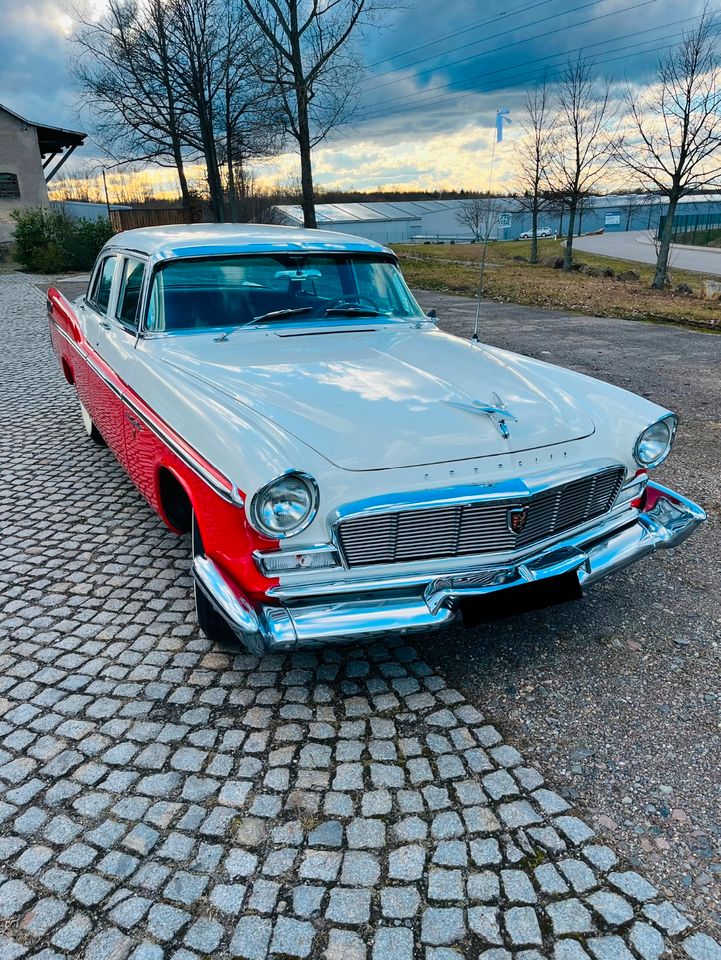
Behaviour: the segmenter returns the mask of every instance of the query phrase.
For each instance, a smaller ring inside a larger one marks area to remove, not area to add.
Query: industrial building
[[[86,137],[84,133],[31,122],[0,104],[0,243],[10,241],[15,226],[11,218],[12,210],[48,206],[47,184],[58,171],[75,149],[83,143]]]
[[[315,206],[319,228],[357,235],[383,243],[467,241],[473,239],[473,231],[458,220],[459,210],[466,201],[458,199],[437,200],[335,203],[320,203]],[[585,200],[575,225],[576,233],[592,233],[600,231],[656,230],[660,216],[666,212],[667,203],[664,199],[632,194],[590,197]],[[531,229],[531,214],[514,198],[491,198],[491,239],[515,239],[521,233]],[[721,196],[684,197],[680,214],[721,213]],[[557,209],[541,213],[538,225],[562,234],[568,227],[568,212]],[[301,206],[282,205],[276,208],[284,223],[300,227],[304,221]]]

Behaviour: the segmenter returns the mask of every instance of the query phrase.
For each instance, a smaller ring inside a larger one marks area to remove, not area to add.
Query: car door
[[[116,281],[121,259],[117,254],[108,254],[100,259],[95,269],[87,295],[79,310],[81,322],[88,346],[88,360],[86,374],[78,388],[81,400],[89,412],[93,422],[119,461],[125,463],[125,444],[123,422],[122,386],[117,372],[104,354],[104,335],[110,328],[109,316],[115,299]]]
[[[152,398],[140,397],[133,388],[142,380],[142,362],[136,349],[147,266],[146,259],[126,253],[119,268],[118,290],[111,327],[105,334],[105,352],[126,384],[130,384],[125,396],[123,419],[125,446],[126,468],[135,484],[156,509],[158,508],[155,478],[157,466],[164,454],[161,442],[144,421],[142,415],[144,403],[151,403]]]

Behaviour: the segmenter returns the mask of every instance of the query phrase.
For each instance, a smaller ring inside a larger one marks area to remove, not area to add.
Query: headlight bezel
[[[303,472],[295,470],[290,470],[265,484],[255,493],[251,501],[247,516],[252,527],[264,536],[274,540],[280,540],[295,536],[308,528],[317,515],[320,498],[318,484],[312,476]],[[303,519],[295,526],[287,530],[275,529],[265,524],[262,518],[261,510],[264,500],[277,484],[295,479],[310,493],[310,507]]]
[[[633,457],[637,464],[644,469],[652,469],[662,464],[667,458],[672,450],[678,425],[678,417],[672,413],[666,413],[651,423],[639,433],[634,444]],[[640,451],[648,432],[662,425],[666,426],[668,433],[668,438],[662,451],[656,456],[649,460],[642,457]]]

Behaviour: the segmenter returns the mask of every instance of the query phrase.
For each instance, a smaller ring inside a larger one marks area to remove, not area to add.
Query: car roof
[[[189,257],[214,256],[254,252],[357,253],[378,253],[395,256],[389,249],[378,243],[364,238],[328,231],[258,224],[226,224],[171,225],[130,230],[119,233],[109,240],[104,249],[108,251],[115,249],[144,253],[154,260],[165,260]]]

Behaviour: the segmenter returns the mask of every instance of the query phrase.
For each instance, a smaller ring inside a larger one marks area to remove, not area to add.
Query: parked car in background
[[[555,236],[555,232],[548,228],[544,227],[537,230],[536,238],[547,238]],[[524,240],[532,239],[533,235],[533,230],[521,232],[517,239]]]
[[[135,230],[113,236],[99,255],[86,294],[70,304],[55,288],[48,292],[50,332],[66,380],[76,388],[86,435],[109,447],[171,531],[191,534],[198,621],[209,639],[236,638],[256,652],[442,628],[461,615],[469,622],[502,616],[580,596],[581,589],[654,551],[679,544],[705,519],[702,508],[648,478],[670,453],[677,427],[674,414],[638,396],[574,372],[443,332],[417,305],[390,250],[367,240],[322,231],[260,226],[198,225]]]

